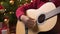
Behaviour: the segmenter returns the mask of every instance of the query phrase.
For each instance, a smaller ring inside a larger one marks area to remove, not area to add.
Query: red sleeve
[[[22,6],[20,8],[19,6],[17,10],[16,11],[16,15],[19,20],[19,17],[27,12],[26,11],[26,10],[31,9],[36,9],[39,4],[41,4],[42,6],[43,2],[48,2],[45,0],[46,1],[38,0],[31,0],[34,1],[30,3]]]
[[[60,6],[60,0],[51,0],[56,6],[56,7]]]
[[[27,9],[31,9],[36,8],[36,4],[35,3],[37,2],[33,1],[35,2],[32,2],[28,4],[24,5],[20,7],[18,7],[18,9],[16,11],[16,15],[19,20],[19,18],[20,16],[24,14],[25,14],[25,13]]]

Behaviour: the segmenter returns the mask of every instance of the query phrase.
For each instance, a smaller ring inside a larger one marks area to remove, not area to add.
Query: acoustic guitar
[[[32,18],[36,20],[37,22],[36,28],[35,26],[33,29],[28,29],[28,32],[26,33],[31,34],[37,34],[39,32],[45,32],[49,31],[54,28],[55,24],[56,26],[57,18],[57,14],[60,13],[59,8],[60,10],[60,7],[56,8],[54,4],[55,3],[49,2],[48,2],[44,4],[39,8],[37,9],[31,9],[27,10],[26,15],[27,13],[27,16]],[[23,22],[18,20],[17,23],[16,30],[16,34],[26,34],[25,25]]]

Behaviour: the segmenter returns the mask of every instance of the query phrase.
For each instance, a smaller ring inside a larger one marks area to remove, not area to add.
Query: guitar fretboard
[[[47,18],[44,19],[47,19],[56,15],[60,13],[60,7],[57,8],[47,13],[45,13],[45,17]]]

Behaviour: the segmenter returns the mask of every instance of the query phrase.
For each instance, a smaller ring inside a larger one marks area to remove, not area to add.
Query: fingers
[[[29,17],[29,19],[34,20],[36,19],[34,19]]]
[[[25,24],[28,28],[32,28],[36,25],[36,21],[32,20],[28,20]]]

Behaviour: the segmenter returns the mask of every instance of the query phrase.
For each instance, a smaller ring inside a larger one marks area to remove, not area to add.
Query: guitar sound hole
[[[38,17],[38,23],[40,23],[44,22],[45,18],[45,16],[46,15],[42,14]]]

